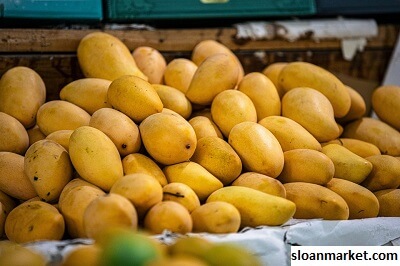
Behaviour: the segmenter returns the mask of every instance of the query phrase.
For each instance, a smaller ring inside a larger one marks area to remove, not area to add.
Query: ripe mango
[[[281,70],[279,77],[278,86],[282,88],[286,93],[291,90],[298,87],[307,87],[312,88],[320,92],[328,99],[332,106],[334,111],[334,117],[337,118],[344,117],[350,109],[351,105],[351,99],[348,91],[345,86],[337,77],[327,70],[314,64],[306,62],[291,62]]]
[[[296,210],[296,205],[291,201],[281,197],[271,195],[248,187],[236,186],[227,186],[222,188],[221,188],[214,192],[208,197],[206,202],[224,201],[232,204],[239,210],[241,217],[241,229],[248,226],[251,227],[266,225],[272,226],[281,225],[288,221],[292,217]]]
[[[0,111],[0,151],[7,152],[11,152],[23,155],[29,147],[29,137],[27,132],[23,125],[16,119],[14,117]]]
[[[371,100],[372,107],[376,114],[380,119],[400,131],[400,104],[399,106],[400,98],[400,85],[385,85],[379,87],[375,89],[372,95]]]
[[[195,209],[200,206],[200,201],[197,195],[192,188],[187,185],[183,183],[177,182],[171,182],[166,185],[162,188],[163,194],[162,200],[165,201],[174,201],[181,204],[185,207],[187,208],[190,213]]]
[[[378,199],[380,208],[379,207],[379,212],[378,216],[381,217],[400,217],[400,210],[399,206],[400,198],[400,189],[385,189],[374,192],[374,194],[377,198]]]
[[[184,93],[173,87],[167,85],[157,84],[153,84],[153,86],[161,100],[165,109],[166,108],[173,110],[182,116],[183,118],[188,119],[190,116],[192,112],[192,106],[190,102],[186,97]]]
[[[279,85],[279,75],[281,71],[288,63],[289,62],[276,62],[271,64],[270,64],[264,68],[261,72],[269,78],[275,86],[279,95],[280,99],[282,98],[285,92]]]
[[[221,138],[223,138],[223,136],[221,132],[215,123],[209,118],[205,116],[199,115],[198,116],[192,117],[189,121],[189,122],[195,131],[197,140],[201,139],[202,137],[209,136],[213,136]]]
[[[282,183],[277,179],[261,174],[253,172],[247,172],[242,174],[232,182],[231,186],[242,186],[252,188],[263,192],[272,195],[281,197],[286,198],[286,192],[284,187]]]
[[[285,94],[282,99],[282,116],[289,118],[297,122],[313,135],[319,142],[326,142],[339,137],[340,133],[339,129],[334,117],[334,112],[332,106],[327,97],[317,90],[307,87],[298,87],[292,89]]]
[[[184,58],[176,58],[168,63],[164,71],[164,77],[163,75],[164,83],[167,85],[175,88],[186,94],[189,87],[191,81],[198,67],[194,62],[188,59]]]
[[[365,180],[360,184],[367,188],[373,192],[380,190],[397,188],[400,184],[400,161],[394,157],[389,155],[373,155],[375,156],[366,157],[365,159],[372,163],[372,170]]]
[[[29,146],[33,144],[35,142],[42,139],[46,138],[46,135],[43,134],[43,132],[41,132],[39,127],[36,123],[32,128],[27,129],[27,131],[29,139]]]
[[[157,49],[147,46],[140,46],[133,49],[132,55],[134,59],[137,66],[148,79],[149,82],[153,84],[163,84],[163,76],[166,66],[166,61],[164,57]]]
[[[257,123],[253,122],[242,122],[233,127],[228,138],[228,142],[233,148],[239,156],[245,169],[249,171],[257,172],[275,178],[280,174],[283,168],[284,158],[282,149],[278,141],[275,137],[269,130]]]
[[[293,217],[297,219],[312,219],[321,218],[325,220],[347,220],[349,217],[349,208],[345,200],[337,193],[323,186],[315,184],[303,182],[293,182],[284,184],[286,191],[287,199],[295,203],[296,205],[296,212]]]
[[[322,147],[323,146],[330,144],[338,144],[346,148],[359,156],[364,158],[375,155],[380,155],[381,153],[378,147],[375,145],[371,143],[357,139],[349,138],[339,138],[328,142],[321,143]]]
[[[56,131],[55,131],[46,136],[45,139],[54,141],[61,145],[67,152],[69,149],[69,141],[70,137],[74,130],[58,130]]]
[[[46,97],[46,87],[40,75],[34,70],[28,67],[20,66],[16,66],[6,71],[2,76],[0,80],[0,112],[4,112],[17,119],[25,128],[29,128],[35,125],[37,111],[41,105],[45,103]]]
[[[341,118],[337,118],[338,123],[343,124],[347,123],[347,122],[361,118],[366,114],[366,103],[363,97],[359,92],[352,88],[348,86],[345,86],[349,93],[351,101],[351,105],[349,110],[347,114],[343,117]]]

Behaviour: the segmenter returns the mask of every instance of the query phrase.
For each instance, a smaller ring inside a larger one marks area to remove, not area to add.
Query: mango
[[[89,122],[89,126],[96,128],[100,130],[104,133],[110,138],[117,148],[121,156],[125,156],[132,153],[138,152],[141,146],[141,139],[138,126],[131,120],[128,116],[121,112],[111,108],[102,108],[94,112]]]
[[[73,188],[64,194],[62,198],[61,197],[58,203],[59,209],[65,220],[67,230],[69,237],[74,238],[86,238],[87,236],[84,229],[83,224],[84,211],[89,204],[96,198],[105,194],[100,188],[92,186],[85,185],[81,185]]]
[[[363,158],[352,152],[346,148],[338,144],[330,144],[322,147],[322,153],[323,153],[332,160],[335,168],[334,173],[334,177],[348,180],[357,184],[359,184],[365,180],[372,170],[373,166],[367,159]]]
[[[338,123],[343,124],[347,123],[347,122],[361,118],[366,114],[366,103],[363,97],[359,92],[352,88],[348,86],[345,86],[348,91],[350,96],[351,102],[350,108],[347,114],[343,117],[337,119]]]
[[[281,71],[288,63],[289,62],[274,62],[276,63],[272,63],[266,66],[261,72],[268,77],[275,86],[279,95],[280,98],[282,98],[285,92],[279,85],[279,75]]]
[[[227,202],[221,201],[216,201],[203,204],[194,210],[191,214],[193,222],[193,232],[219,234],[235,233],[239,230],[241,222],[240,221],[241,218],[240,213],[236,207],[232,204]]]
[[[139,68],[148,79],[149,82],[153,84],[163,84],[163,76],[166,66],[166,61],[164,57],[157,49],[147,46],[140,46],[133,49],[132,55],[138,68]]]
[[[24,162],[24,170],[28,179],[33,186],[38,196],[44,201],[53,203],[57,201],[64,187],[72,178],[73,169],[70,158],[67,151],[59,144],[53,141],[44,139],[37,142],[30,146],[25,155]]]
[[[22,203],[16,207],[8,214],[5,225],[5,232],[9,240],[18,243],[24,243],[42,240],[61,240],[64,234],[65,226],[64,218],[55,207],[48,203],[40,201],[36,201],[32,202],[26,202]]]
[[[320,185],[324,185],[330,181],[334,177],[335,171],[335,166],[332,160],[328,156],[321,152],[315,150],[307,149],[295,149],[284,152],[284,166],[282,171],[277,178],[283,183],[298,182],[306,182]]]
[[[17,119],[25,128],[29,128],[35,125],[37,111],[41,105],[45,103],[46,97],[46,87],[40,75],[34,70],[28,67],[20,66],[16,66],[6,71],[2,76],[0,80],[0,112],[3,112]]]
[[[351,105],[351,99],[348,91],[345,86],[337,77],[327,70],[311,63],[305,62],[291,62],[281,70],[279,76],[278,87],[281,87],[286,93],[291,90],[298,87],[307,87],[312,88],[320,92],[328,99],[332,106],[334,111],[334,117],[337,118],[344,117],[349,112]]]
[[[7,241],[2,241],[3,243],[1,247],[2,252],[0,258],[0,265],[13,265],[15,266],[20,265],[41,266],[45,266],[47,263],[45,256],[41,253],[34,251],[30,248],[16,243],[11,241],[5,240]]]
[[[240,175],[242,171],[242,163],[240,158],[233,148],[224,140],[218,137],[210,137],[204,137],[198,140],[195,152],[194,153],[190,160],[197,163],[201,165],[205,168],[212,174],[220,180],[224,185],[228,185]]]
[[[231,186],[242,186],[252,188],[263,192],[272,195],[281,197],[286,198],[286,192],[284,187],[282,183],[278,179],[274,178],[261,174],[253,172],[247,172],[242,174],[232,182]]]
[[[122,163],[123,167],[123,171],[125,175],[139,173],[147,174],[154,177],[160,184],[161,186],[165,186],[168,182],[162,170],[159,165],[150,158],[140,153],[132,153],[123,158]]]
[[[97,78],[82,78],[73,81],[64,86],[61,90],[59,94],[61,100],[67,101],[72,103],[78,106],[83,109],[91,115],[99,109],[104,108],[111,108],[111,104],[108,102],[107,95],[108,88],[112,82],[109,80]]]
[[[263,126],[267,129],[276,137],[280,144],[284,152],[289,150],[298,149],[311,149],[319,151],[322,149],[321,145],[315,137],[301,125],[295,121],[289,118],[282,116],[268,116],[259,121],[258,123]]]
[[[158,203],[162,201],[163,197],[163,190],[159,182],[152,176],[146,174],[140,173],[136,173],[123,176],[115,182],[111,188],[110,193],[118,194],[126,198],[134,205],[139,219],[144,217],[145,213],[153,206]]]
[[[322,147],[323,146],[330,144],[338,144],[346,148],[359,156],[364,158],[375,155],[380,155],[381,153],[378,147],[375,145],[371,143],[357,139],[349,138],[337,138],[339,139],[335,139],[328,142],[321,143]]]
[[[33,186],[28,177],[25,173],[24,166],[24,156],[15,153],[7,152],[0,152],[0,167],[1,171],[0,178],[0,190],[7,195],[20,200],[27,200],[36,196],[37,194]],[[7,204],[1,198],[0,196],[0,203]]]
[[[200,201],[197,195],[193,189],[187,185],[183,183],[177,182],[172,182],[165,185],[162,189],[163,195],[162,200],[165,201],[174,201],[184,206],[190,213],[195,209],[200,206]]]
[[[201,257],[206,261],[208,265],[226,265],[237,266],[244,265],[261,266],[262,264],[259,258],[249,251],[248,248],[243,248],[243,247],[233,243],[215,243],[214,245],[204,252],[204,253]]]
[[[84,76],[88,78],[100,78],[112,81],[124,75],[133,75],[141,78],[147,80],[147,76],[139,69],[131,53],[126,45],[118,38],[108,33],[98,31],[90,33],[83,37],[78,44],[77,53],[78,62],[82,71]]]
[[[67,152],[69,149],[69,140],[74,130],[58,130],[56,131],[55,131],[46,136],[45,139],[54,141],[61,145]]]
[[[214,55],[207,57],[197,69],[193,77],[185,96],[193,103],[203,105],[210,105],[216,95],[225,90],[234,89],[238,81],[239,69],[237,62],[230,56],[226,54],[214,54]]]
[[[153,158],[158,162],[165,165],[170,165],[186,161],[190,159],[196,149],[197,141],[196,135],[192,127],[189,122],[179,115],[161,113],[157,113],[148,117],[140,123],[139,128],[143,144],[146,150],[150,155]]]
[[[176,202],[172,201],[162,201],[153,206],[147,213],[144,219],[144,228],[153,234],[159,234],[166,230],[176,233],[185,234],[191,232],[193,227],[193,222],[190,214],[188,210],[182,205]]]
[[[399,204],[400,200],[400,189],[385,189],[374,192],[374,194],[377,198],[378,199],[380,208],[379,207],[379,212],[378,216],[381,217],[400,217],[400,208]]]
[[[153,86],[161,100],[165,109],[166,108],[173,110],[182,116],[183,118],[188,119],[190,116],[192,112],[192,106],[190,102],[186,97],[184,93],[177,89],[173,87],[167,85],[157,84],[153,84]]]
[[[253,122],[242,122],[233,127],[228,138],[228,142],[233,148],[239,156],[245,169],[251,171],[263,174],[275,178],[280,174],[283,168],[284,161],[284,157],[282,149],[278,141],[275,137],[269,130],[257,123]]]
[[[138,219],[136,210],[132,203],[126,198],[118,194],[110,193],[98,197],[91,201],[84,211],[83,222],[84,231],[88,238],[92,238],[95,240],[100,239],[104,232],[111,229],[124,228],[134,231],[136,231],[138,226]]]
[[[169,183],[174,182],[178,182],[183,183],[187,185],[194,190],[200,201],[202,202],[212,193],[218,189],[223,187],[223,183],[208,171],[204,167],[197,163],[193,162],[183,162],[164,167],[163,171]]]
[[[101,131],[95,128],[87,126],[83,126],[75,130],[70,137],[69,148],[69,154],[73,165],[76,170],[83,179],[96,185],[105,191],[108,192],[117,179],[123,176],[123,169],[120,155],[117,148],[108,136]]]
[[[5,193],[1,190],[0,191],[0,201],[3,205],[3,214],[4,212],[7,216],[11,210],[17,206],[17,203],[15,199]]]
[[[253,72],[245,75],[238,85],[238,90],[246,94],[250,98],[254,105],[257,113],[257,122],[266,117],[275,115],[278,116],[281,114],[281,101],[277,90],[275,86],[269,78],[265,75],[259,72]]]
[[[81,177],[75,177],[67,183],[64,187],[61,193],[59,198],[59,202],[63,201],[65,199],[63,199],[70,191],[76,187],[87,186],[98,189],[99,187],[82,179]]]
[[[326,184],[327,188],[335,192],[343,198],[346,202],[349,208],[349,219],[356,219],[373,218],[378,216],[379,210],[379,202],[377,198],[371,191],[360,185],[345,179],[334,178]]]
[[[100,245],[92,244],[87,244],[89,245],[84,245],[78,246],[66,254],[61,263],[61,266],[72,266],[80,264],[88,266],[94,266],[98,265],[100,258],[100,257],[102,250],[99,246]]]
[[[29,146],[33,144],[35,142],[39,140],[45,139],[46,137],[40,129],[38,125],[36,124],[31,128],[27,129],[27,131],[29,139]]]
[[[255,107],[251,99],[247,95],[240,91],[236,90],[227,90],[220,93],[216,96],[212,102],[211,107],[211,112],[212,118],[215,123],[221,131],[224,136],[228,137],[229,133],[234,126],[242,122],[248,121],[253,122],[257,122],[257,112]]]
[[[66,101],[58,100],[54,100],[44,103],[39,109],[37,113],[37,124],[41,130],[46,136],[53,132],[60,130],[73,130],[81,126],[88,126],[90,119],[91,115],[81,108],[74,104]]]
[[[296,205],[291,201],[281,197],[271,195],[248,187],[238,186],[228,186],[221,188],[214,192],[208,197],[206,202],[224,201],[232,204],[239,210],[241,218],[241,228],[247,227],[253,227],[265,225],[274,226],[283,224],[288,221],[292,217],[296,210]]]
[[[357,139],[371,143],[378,147],[382,154],[396,156],[400,156],[400,132],[386,123],[380,120],[372,118],[367,117],[363,117],[347,124],[344,128],[343,135],[342,133],[341,137],[346,138],[352,138]]]
[[[372,163],[372,170],[366,178],[361,184],[363,186],[367,188],[373,192],[380,190],[397,188],[400,184],[400,161],[394,157],[389,155],[373,155],[375,156],[366,157],[365,159]]]
[[[29,137],[27,132],[23,125],[19,121],[13,117],[5,113],[0,112],[0,151],[7,152],[11,152],[23,155],[29,147]]]
[[[130,117],[135,123],[139,123],[152,114],[159,113],[163,108],[163,104],[154,87],[148,82],[136,76],[131,75],[127,75],[116,79],[110,84],[107,94],[108,101],[114,109],[120,111]]]
[[[184,58],[175,58],[168,63],[165,69],[163,78],[165,85],[167,85],[175,88],[186,94],[189,87],[191,81],[198,67],[194,62],[188,59]]]
[[[197,140],[207,136],[223,138],[223,136],[217,125],[209,118],[208,117],[199,115],[199,116],[192,117],[188,122],[190,123],[194,130],[196,135]]]
[[[349,208],[345,200],[337,193],[323,186],[305,182],[293,182],[284,184],[287,194],[286,198],[296,204],[296,212],[293,217],[297,219],[315,219],[320,218],[326,220],[347,220],[349,217]]]
[[[307,87],[298,87],[292,89],[285,94],[282,99],[282,116],[289,118],[297,122],[313,135],[319,142],[326,142],[339,137],[340,133],[338,126],[335,120],[332,105],[326,96],[317,90]]]
[[[380,119],[396,129],[400,131],[400,107],[399,103],[400,99],[400,85],[384,85],[380,86],[374,90],[371,98],[371,102],[373,110]]]

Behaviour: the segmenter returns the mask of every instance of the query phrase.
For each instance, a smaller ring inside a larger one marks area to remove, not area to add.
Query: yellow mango
[[[187,208],[190,213],[195,209],[200,206],[200,201],[197,195],[192,188],[187,185],[183,183],[177,182],[172,182],[165,185],[162,189],[163,193],[163,197],[162,200],[165,201],[174,201],[181,204],[186,208]]]
[[[342,118],[338,118],[337,120],[340,124],[344,124],[350,121],[361,118],[366,114],[366,103],[363,97],[359,92],[352,88],[348,86],[345,86],[349,93],[351,101],[351,105],[349,110],[347,114],[343,117]]]
[[[293,217],[297,219],[314,219],[321,218],[325,220],[347,220],[349,217],[349,208],[345,200],[337,193],[323,186],[305,182],[293,182],[284,184],[287,194],[286,198],[296,204],[296,212]]]
[[[342,134],[341,137],[346,138],[352,138],[357,139],[371,143],[378,147],[382,154],[396,156],[400,156],[400,132],[395,129],[388,124],[380,120],[368,117],[363,117],[352,122],[346,125]]]
[[[337,144],[341,145],[359,156],[364,158],[375,155],[380,155],[381,153],[378,147],[375,145],[371,143],[357,139],[349,138],[339,138],[328,142],[322,143],[320,144],[323,146],[330,144]]]
[[[10,196],[16,199],[23,200],[27,200],[36,196],[37,194],[27,175],[25,174],[24,165],[24,156],[15,153],[7,152],[0,152],[0,167],[1,171],[0,178],[0,190]],[[1,197],[0,201],[2,201]],[[5,202],[2,203],[6,204]]]
[[[236,266],[245,265],[260,266],[264,264],[259,257],[250,251],[250,248],[244,248],[235,243],[222,242],[218,243],[215,243],[201,255],[202,259],[207,262],[207,265],[225,265]]]
[[[83,78],[81,79],[75,80],[69,83],[62,88],[60,92],[60,99],[66,101],[70,102],[78,106],[83,109],[91,115],[96,111],[101,108],[110,108],[111,104],[108,102],[107,95],[108,88],[112,82],[109,80],[97,78]]]
[[[258,123],[263,126],[267,129],[276,137],[280,144],[284,152],[289,150],[298,149],[311,149],[319,151],[322,149],[321,145],[315,137],[301,125],[295,121],[289,118],[282,116],[268,116],[259,121]]]
[[[188,59],[184,58],[176,58],[168,63],[164,71],[164,77],[163,75],[164,83],[167,85],[175,88],[186,94],[189,87],[191,81],[198,67],[195,63]]]
[[[7,215],[5,208],[5,207],[1,201],[0,202],[0,237],[3,238],[4,234],[4,228]]]
[[[159,165],[150,158],[140,153],[132,153],[123,158],[122,162],[124,175],[127,175],[137,173],[141,173],[150,175],[154,177],[159,182],[161,186],[165,186],[168,182],[163,172]]]
[[[157,49],[147,46],[140,46],[133,49],[132,55],[138,68],[139,68],[148,79],[149,82],[153,84],[163,84],[163,77],[164,71],[166,67],[166,61],[164,57]]]
[[[81,108],[74,104],[66,101],[58,100],[52,100],[54,101],[47,102],[40,107],[37,113],[37,124],[41,130],[46,136],[53,132],[60,130],[73,130],[81,126],[88,126],[90,119],[91,115]]]
[[[190,160],[197,163],[201,165],[205,168],[212,174],[220,180],[224,185],[228,185],[240,175],[242,170],[242,164],[241,160],[238,155],[235,151],[226,141],[222,139],[217,137],[210,137],[204,137],[198,140],[196,149],[193,155]]]
[[[183,183],[187,185],[194,190],[198,197],[201,202],[205,200],[210,194],[223,186],[222,182],[219,180],[202,166],[200,164],[193,162],[183,162],[164,167],[163,170],[166,177],[169,183],[174,182],[178,182]]]
[[[0,190],[0,201],[3,205],[3,210],[6,215],[8,215],[8,214],[11,210],[17,206],[17,204],[16,200],[7,194]]]
[[[208,117],[199,115],[199,116],[192,117],[188,122],[190,123],[194,130],[195,131],[197,140],[207,136],[213,136],[221,138],[223,138],[223,136],[221,132],[215,123],[210,119]]]
[[[128,116],[121,112],[111,108],[102,108],[94,112],[89,122],[89,126],[96,128],[100,130],[104,133],[110,138],[117,148],[121,156],[125,156],[132,153],[138,152],[141,146],[141,139],[138,126],[131,120]]]
[[[228,142],[233,148],[239,156],[245,169],[251,171],[263,174],[275,178],[280,174],[283,168],[284,158],[282,149],[278,141],[275,137],[269,130],[257,123],[253,122],[242,122],[233,127],[228,138]]]
[[[110,193],[98,197],[91,201],[84,211],[83,222],[84,231],[88,238],[99,239],[105,231],[118,228],[126,228],[130,230],[136,231],[138,226],[138,219],[136,210],[132,203],[126,198],[118,194]]]
[[[123,169],[120,155],[116,147],[109,137],[101,131],[95,128],[87,126],[83,126],[75,130],[70,137],[69,148],[69,154],[73,165],[75,169],[83,179],[96,185],[105,191],[108,192],[117,179],[123,176]]]
[[[261,174],[253,172],[247,172],[242,174],[232,182],[231,186],[242,186],[252,188],[263,192],[272,195],[281,197],[286,198],[286,192],[284,187],[282,183],[278,180],[274,178]]]
[[[46,135],[45,139],[54,141],[61,145],[67,152],[69,149],[69,141],[70,137],[74,130],[58,130],[51,133],[47,136]]]
[[[349,208],[349,219],[354,219],[373,218],[378,216],[379,210],[379,202],[377,198],[371,191],[360,185],[350,181],[344,179],[334,178],[326,184],[327,188],[335,192],[343,198],[346,202]]]
[[[24,243],[42,240],[61,240],[64,234],[65,226],[64,218],[55,207],[48,203],[40,201],[36,201],[32,202],[26,202],[22,203],[16,207],[8,214],[5,225],[5,232],[9,240],[18,243]]]
[[[77,52],[77,56],[80,67],[85,77],[90,78],[100,78],[112,81],[124,75],[133,75],[146,80],[148,79],[144,73],[139,69],[131,53],[126,45],[118,38],[110,34],[103,32],[92,32],[83,37],[78,44]]]
[[[244,75],[244,71],[243,67],[241,63],[235,54],[226,46],[225,45],[214,40],[203,40],[196,44],[192,51],[191,59],[195,64],[199,66],[207,58],[213,55],[221,53],[230,56],[236,63],[238,65],[239,71],[237,82],[240,82]]]
[[[67,183],[64,187],[61,193],[59,198],[59,202],[63,201],[63,199],[70,191],[76,187],[87,186],[92,187],[98,189],[99,187],[82,179],[81,177],[75,177]]]
[[[183,118],[188,119],[190,116],[192,112],[192,106],[190,102],[186,97],[184,93],[177,89],[173,87],[167,85],[157,84],[153,84],[153,86],[161,100],[165,109],[166,108],[173,110],[182,116]]]
[[[16,266],[20,265],[39,266],[47,266],[47,259],[44,254],[43,254],[38,251],[33,251],[32,248],[24,246],[8,240],[3,241],[1,248],[0,265],[11,265]]]
[[[208,202],[203,204],[194,210],[191,214],[193,222],[193,232],[219,234],[235,233],[239,230],[241,222],[241,218],[240,213],[236,207],[232,204],[227,202],[221,201],[215,201],[213,202]]]
[[[229,133],[234,126],[242,122],[248,121],[253,122],[257,122],[257,112],[255,107],[251,99],[245,94],[237,90],[227,90],[218,94],[214,99],[211,105],[211,110],[212,118],[225,137],[228,137]]]
[[[326,142],[339,137],[340,133],[339,129],[334,117],[334,111],[330,102],[326,96],[317,90],[307,87],[298,87],[292,89],[285,94],[282,99],[282,116],[289,118],[297,122],[313,135],[319,142]]]
[[[193,227],[193,222],[190,214],[188,210],[182,205],[176,202],[172,201],[162,201],[153,206],[147,213],[144,219],[144,228],[153,234],[159,234],[166,230],[176,233],[185,234],[191,232]]]
[[[269,78],[265,75],[259,72],[253,72],[245,75],[238,85],[238,90],[246,94],[250,98],[254,105],[257,112],[257,121],[259,121],[265,117],[274,115],[279,116],[281,113],[281,101],[277,90],[275,86]]]
[[[280,98],[282,98],[285,92],[279,85],[279,75],[281,71],[288,63],[286,62],[274,62],[276,63],[272,63],[265,67],[261,72],[269,78],[275,86],[279,95]]]
[[[400,217],[400,210],[399,206],[400,198],[400,189],[385,189],[374,192],[374,194],[377,198],[378,199],[380,208],[379,207],[379,212],[378,216],[381,217]]]
[[[156,91],[150,83],[138,77],[130,75],[126,75],[116,79],[110,84],[107,94],[108,101],[114,109],[118,110],[130,117],[134,122],[139,123],[147,117],[154,113],[162,112],[163,104]]]
[[[365,159],[372,163],[372,170],[365,180],[360,184],[373,192],[380,190],[396,188],[400,186],[400,161],[394,157],[389,155],[373,155],[375,156],[366,157]]]
[[[24,162],[24,169],[27,176],[34,188],[37,194],[43,201],[50,202],[56,202],[59,198],[60,194],[64,187],[72,178],[72,173],[73,169],[70,158],[67,151],[59,144],[53,141],[44,139],[37,142],[30,146],[25,155]]]
[[[399,106],[400,98],[400,85],[384,85],[380,86],[374,90],[371,98],[371,102],[373,110],[380,119],[400,131],[400,104]]]
[[[5,113],[0,112],[0,151],[17,153],[23,155],[26,151],[29,146],[29,137],[27,131],[24,127],[18,120],[11,116]]]
[[[206,58],[196,71],[193,77],[185,96],[193,103],[203,105],[210,105],[216,95],[225,90],[229,90],[235,88],[238,80],[239,70],[237,62],[233,58],[226,54],[216,54]]]
[[[87,238],[83,225],[83,220],[84,212],[87,206],[95,199],[100,196],[106,193],[99,188],[93,186],[82,185],[72,188],[61,197],[58,203],[59,209],[65,220],[67,230],[68,234],[71,238]]]
[[[357,155],[346,148],[338,144],[330,144],[322,147],[322,153],[323,153],[332,160],[335,169],[334,172],[334,177],[348,180],[357,184],[359,184],[365,180],[372,170],[373,166],[371,162],[364,158]]]
[[[72,250],[66,254],[61,263],[60,266],[73,266],[80,265],[91,266],[95,266],[99,265],[100,255],[102,254],[102,250],[98,245],[94,244],[86,244],[88,245],[83,245],[77,246]]]
[[[286,93],[291,90],[298,87],[310,87],[320,92],[328,99],[332,106],[334,111],[334,117],[337,118],[344,117],[350,109],[351,103],[351,99],[348,91],[345,86],[337,77],[327,70],[311,63],[305,62],[291,62],[280,71],[279,78],[279,85]]]
[[[117,180],[111,188],[110,193],[118,194],[127,198],[134,205],[139,219],[144,217],[145,213],[153,206],[159,202],[161,202],[163,198],[163,192],[162,187],[158,181],[152,176],[146,174],[140,173],[126,175]]]
[[[299,182],[306,182],[320,185],[324,185],[330,181],[334,176],[335,171],[335,167],[333,162],[328,156],[321,152],[315,150],[307,149],[295,149],[284,152],[284,166],[282,171],[278,178],[282,183]]]
[[[196,149],[197,139],[194,130],[187,120],[179,115],[161,113],[157,113],[148,117],[140,123],[139,128],[143,144],[150,156],[160,163],[165,165],[169,165],[186,161],[190,159]]]
[[[40,106],[45,103],[46,97],[46,88],[42,79],[38,73],[29,67],[17,66],[6,71],[2,76],[0,80],[0,112],[4,112],[17,119],[25,128],[29,128],[35,125],[36,114]]]
[[[296,205],[291,201],[281,197],[271,195],[248,187],[238,186],[226,186],[214,192],[208,197],[206,202],[224,201],[232,204],[239,210],[241,217],[241,228],[247,227],[253,227],[265,225],[274,226],[283,224],[288,221],[292,217],[296,210]]]
[[[46,138],[46,135],[42,133],[38,125],[36,124],[34,127],[27,129],[27,131],[29,139],[29,146],[36,142],[36,141],[41,140]]]

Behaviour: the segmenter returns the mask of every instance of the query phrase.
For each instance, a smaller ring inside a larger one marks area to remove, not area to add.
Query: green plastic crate
[[[292,16],[311,15],[316,13],[315,0],[247,0],[106,0],[106,12],[105,16],[107,20],[112,21],[154,20],[163,19],[193,19],[216,18],[260,17],[281,16]]]
[[[101,21],[103,18],[102,0],[69,0],[65,1],[51,0],[4,0],[0,2],[0,17],[7,19],[30,19],[53,20],[90,20]]]

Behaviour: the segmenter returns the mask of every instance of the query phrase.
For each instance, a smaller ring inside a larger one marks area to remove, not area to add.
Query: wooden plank
[[[137,47],[145,45],[150,46],[163,52],[173,51],[177,52],[182,51],[191,51],[196,44],[202,40],[211,39],[221,42],[233,51],[250,50],[266,50],[270,51],[283,50],[326,49],[340,49],[340,40],[325,40],[317,42],[309,39],[305,39],[292,42],[277,39],[271,40],[239,40],[235,38],[236,32],[236,28],[208,28],[206,29],[167,29],[145,30],[103,30],[119,38],[132,50]],[[66,52],[75,53],[80,40],[86,35],[97,30],[92,29],[88,30],[62,29],[0,29],[0,53],[20,53],[41,52],[64,53]],[[399,26],[389,24],[389,25],[379,25],[379,33],[377,37],[372,38],[368,41],[367,48],[371,48],[394,47],[399,30]]]

